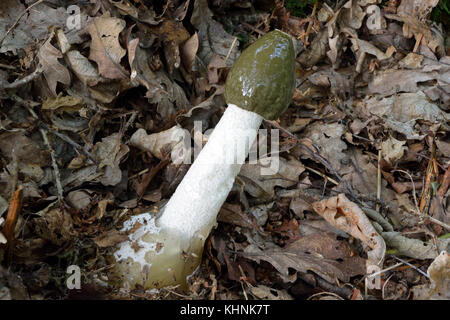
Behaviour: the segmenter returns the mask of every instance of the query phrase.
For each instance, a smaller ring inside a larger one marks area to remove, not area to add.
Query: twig
[[[12,83],[8,83],[2,87],[1,86],[0,90],[7,89],[15,89],[28,83],[40,76],[43,71],[39,66],[34,72],[29,75],[28,75],[21,79],[17,80]]]
[[[266,32],[260,30],[249,24],[245,22],[240,23],[245,27],[246,27],[254,32],[255,32],[261,35],[265,35]]]
[[[377,200],[381,201],[381,148],[378,152],[378,159],[377,176]],[[380,206],[378,202],[376,205],[376,211],[379,212],[380,210]]]
[[[39,126],[56,136],[70,145],[81,152],[85,154],[93,163],[97,163],[97,161],[91,153],[74,141],[69,137],[59,132],[52,129],[44,123],[42,121],[38,120],[39,122]]]
[[[423,37],[423,33],[419,33],[418,37],[417,37],[415,45],[413,51],[413,53],[416,53],[421,43]]]
[[[417,213],[420,213],[416,196],[416,193],[414,181],[412,177],[409,173],[409,172],[403,170],[397,169],[392,171],[394,172],[396,171],[404,173],[410,178],[412,184],[413,192],[413,196]]]
[[[11,31],[14,29],[20,20],[30,9],[39,4],[43,2],[45,0],[38,0],[38,1],[34,3],[24,10],[17,19],[12,26],[11,26],[0,40],[0,46],[1,46],[3,42]]]
[[[386,272],[396,268],[404,264],[403,261],[392,266],[379,271],[371,274],[366,275],[365,277],[368,278],[372,278]]]
[[[408,175],[412,183],[413,191],[413,196],[416,208],[416,214],[421,217],[424,217],[448,230],[450,230],[450,226],[447,224],[436,219],[425,213],[421,213],[419,208],[416,196],[416,192],[415,187],[412,176],[406,171],[398,169],[396,170],[392,170],[394,171],[398,171],[404,173]]]
[[[425,217],[430,220],[430,221],[439,225],[448,230],[450,230],[450,226],[447,224],[438,220],[433,217],[432,217],[427,214],[425,214]]]
[[[312,12],[309,18],[309,21],[307,29],[305,35],[306,40],[308,43],[308,37],[311,31],[312,26],[314,21],[313,20],[314,17],[316,13],[318,2],[318,0],[316,0],[314,4]]]
[[[233,49],[234,48],[237,41],[237,37],[235,37],[230,47],[230,49],[229,49],[224,61],[226,63],[229,58],[229,56],[230,56]]]
[[[63,188],[61,183],[59,167],[56,161],[56,157],[55,152],[50,143],[48,139],[47,132],[43,129],[39,129],[43,138],[44,142],[47,146],[49,148],[52,161],[52,166],[54,171],[57,190],[59,202],[62,206],[63,202]]]
[[[2,232],[7,240],[6,256],[8,265],[11,262],[14,245],[14,232],[15,228],[21,208],[22,203],[23,187],[20,185],[14,193],[10,202],[9,208],[4,227],[3,226]]]
[[[0,64],[0,68],[3,68],[11,70],[15,70],[17,68],[15,67],[14,66],[1,63]]]
[[[329,177],[325,174],[319,171],[314,169],[307,166],[304,166],[304,167],[312,172],[317,174],[318,175],[319,175],[327,181],[327,180],[331,182],[336,185],[340,184],[335,180]]]
[[[423,271],[406,261],[394,255],[391,255],[389,256],[403,263],[404,264],[405,264],[412,268],[421,274],[428,278],[430,278],[428,274],[424,273]]]
[[[47,146],[49,148],[52,161],[52,165],[55,177],[56,187],[57,187],[58,199],[61,206],[63,203],[63,188],[61,183],[60,174],[59,168],[56,161],[56,157],[55,152],[50,143],[48,139],[47,132],[45,129],[41,128],[39,130],[43,138],[44,142]],[[27,109],[30,113],[35,119],[39,119],[37,115],[31,107],[27,106],[26,107]]]

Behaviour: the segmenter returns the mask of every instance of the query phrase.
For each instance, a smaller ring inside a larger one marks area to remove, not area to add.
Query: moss
[[[285,8],[289,11],[290,11],[292,15],[303,18],[307,17],[312,11],[312,7],[317,0],[287,0],[285,4]]]
[[[432,20],[438,23],[442,23],[447,31],[450,24],[450,0],[440,0],[438,4],[433,10],[430,17],[431,19]]]

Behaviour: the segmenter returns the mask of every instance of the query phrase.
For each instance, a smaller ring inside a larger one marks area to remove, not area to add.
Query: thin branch
[[[12,83],[8,83],[6,84],[2,87],[0,87],[0,90],[7,89],[15,89],[24,85],[32,81],[41,75],[43,71],[39,66],[35,71],[21,79],[17,80]]]
[[[24,10],[19,16],[12,26],[11,26],[0,40],[0,46],[1,46],[3,42],[11,31],[15,28],[22,17],[30,10],[35,6],[43,2],[45,0],[38,0],[38,1],[34,3]]]
[[[421,274],[428,278],[430,278],[428,274],[424,273],[423,271],[406,261],[394,255],[391,255],[389,256],[401,262],[402,263],[407,265],[415,270]]]
[[[55,177],[55,180],[57,189],[58,199],[61,206],[63,203],[63,188],[61,183],[59,167],[56,161],[56,157],[55,152],[50,143],[48,139],[47,132],[45,129],[41,128],[39,130],[43,138],[44,142],[47,146],[49,148],[52,161],[52,165]],[[37,115],[31,107],[27,106],[26,107],[27,109],[30,113],[35,119],[39,119]]]

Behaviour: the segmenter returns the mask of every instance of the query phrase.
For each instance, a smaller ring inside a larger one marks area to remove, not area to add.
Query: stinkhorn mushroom
[[[134,216],[124,223],[123,230],[129,232],[129,240],[122,243],[114,255],[116,260],[116,274],[121,277],[122,285],[131,288],[139,285],[145,288],[159,288],[171,285],[186,286],[186,280],[200,264],[204,243],[215,223],[217,214],[228,195],[261,125],[263,119],[276,119],[287,107],[292,96],[295,84],[295,56],[293,44],[290,36],[280,30],[275,30],[258,39],[244,51],[234,64],[227,78],[225,88],[225,98],[228,106],[207,142],[157,219],[150,212]]]

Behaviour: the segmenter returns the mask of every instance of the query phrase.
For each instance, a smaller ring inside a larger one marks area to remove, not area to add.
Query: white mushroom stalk
[[[123,230],[130,232],[129,240],[122,243],[114,255],[116,260],[116,274],[120,276],[122,286],[133,288],[138,285],[148,288],[157,288],[178,284],[185,287],[187,277],[193,273],[200,263],[204,243],[216,221],[217,214],[225,201],[256,137],[263,118],[275,120],[287,107],[293,92],[295,75],[293,46],[290,36],[277,30],[267,34],[246,49],[235,63],[227,78],[225,96],[228,106],[207,142],[157,219],[149,213],[138,215],[125,222]]]

